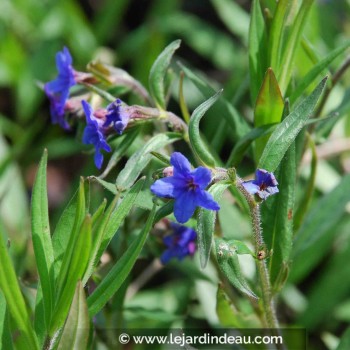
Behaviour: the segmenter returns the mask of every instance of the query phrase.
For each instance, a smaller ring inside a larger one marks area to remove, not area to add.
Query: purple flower
[[[99,169],[101,168],[103,161],[103,155],[101,152],[102,149],[110,153],[111,149],[106,140],[105,130],[104,125],[105,120],[102,118],[98,118],[94,116],[94,112],[92,108],[89,103],[84,100],[82,100],[83,107],[86,117],[87,124],[84,130],[83,137],[83,143],[88,144],[93,144],[95,147],[95,156],[94,158],[96,167]]]
[[[75,73],[72,67],[72,58],[68,49],[64,47],[63,51],[56,54],[56,66],[58,71],[58,75],[56,79],[49,82],[45,84],[44,90],[50,101],[50,110],[52,123],[61,125],[65,129],[69,129],[69,125],[64,118],[65,110],[65,105],[67,100],[69,96],[69,91],[72,86],[76,84]]]
[[[195,241],[197,236],[195,231],[188,227],[174,223],[170,223],[173,230],[172,234],[164,237],[163,241],[167,248],[161,256],[160,259],[163,264],[168,263],[170,259],[175,258],[181,260],[188,255],[192,256],[196,250],[196,245]]]
[[[257,194],[263,201],[269,196],[279,192],[277,187],[278,183],[273,173],[271,173],[263,169],[257,169],[255,175],[255,180],[245,181],[242,184],[245,188],[250,194]]]
[[[120,99],[116,99],[116,101],[112,103],[107,106],[107,112],[108,112],[106,116],[107,118],[105,123],[104,126],[108,126],[112,124],[114,128],[118,133],[118,134],[122,134],[128,123],[130,116],[128,112],[126,111],[125,107],[122,106],[121,101]]]
[[[181,223],[188,221],[193,214],[197,206],[212,210],[219,210],[220,208],[217,202],[213,199],[212,195],[205,190],[211,180],[211,173],[209,169],[203,167],[199,167],[192,171],[189,161],[179,152],[174,152],[171,157],[170,162],[174,169],[173,176],[163,178],[156,181],[151,187],[151,191],[158,196],[168,198],[175,198],[174,210],[174,214],[177,221]]]

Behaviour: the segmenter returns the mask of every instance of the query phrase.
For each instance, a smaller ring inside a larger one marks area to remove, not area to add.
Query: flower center
[[[188,181],[188,188],[189,190],[193,190],[193,191],[197,189],[198,185],[195,183],[193,179],[192,179]]]
[[[260,190],[260,191],[264,191],[268,186],[264,183],[263,183],[259,186]]]

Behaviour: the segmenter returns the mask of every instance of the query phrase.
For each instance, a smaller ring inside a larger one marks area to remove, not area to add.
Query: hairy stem
[[[254,238],[255,251],[257,258],[257,268],[260,281],[261,285],[262,296],[264,307],[266,322],[269,328],[279,328],[279,324],[276,316],[275,307],[271,291],[270,278],[266,263],[265,257],[264,242],[262,233],[259,204],[255,201],[252,195],[246,190],[242,184],[242,180],[237,176],[236,185],[239,190],[245,197],[249,205],[251,213],[252,223]]]

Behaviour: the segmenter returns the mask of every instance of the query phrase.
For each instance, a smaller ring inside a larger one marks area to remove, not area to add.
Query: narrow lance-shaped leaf
[[[81,350],[88,349],[89,331],[90,326],[90,322],[84,289],[81,282],[78,282],[71,307],[58,346],[58,350],[63,350],[72,349]]]
[[[347,41],[345,44],[337,48],[332,51],[325,57],[314,66],[305,76],[296,88],[292,94],[290,98],[292,104],[313,82],[329,65],[329,64],[346,50],[350,45],[350,41]]]
[[[81,226],[81,227],[73,249],[74,249],[74,253],[71,259],[68,272],[64,286],[58,295],[58,300],[55,306],[55,316],[51,324],[49,334],[52,336],[58,329],[62,327],[67,317],[69,309],[71,305],[77,282],[82,279],[84,272],[85,272],[90,254],[92,237],[91,236],[91,216],[87,214]]]
[[[195,154],[202,163],[210,167],[215,167],[215,161],[213,157],[209,151],[206,145],[202,140],[200,135],[199,124],[201,119],[206,111],[217,101],[223,91],[221,89],[220,91],[196,108],[192,114],[190,119],[189,128],[189,138],[191,146]]]
[[[327,81],[327,76],[321,82],[312,93],[312,94],[302,101],[293,112],[292,112],[280,123],[272,134],[265,148],[260,160],[258,167],[269,171],[274,172],[280,163],[286,152],[307,121],[314,109]]]
[[[255,107],[254,116],[254,123],[255,127],[261,127],[269,124],[280,123],[284,106],[284,102],[276,79],[273,71],[270,67],[266,72],[263,82],[258,95]],[[255,141],[255,158],[258,163],[270,135],[266,135],[259,138]]]
[[[250,129],[249,125],[246,121],[238,112],[233,106],[231,102],[227,101],[222,95],[218,100],[210,109],[207,113],[216,118],[220,116],[224,119],[226,123],[230,128],[229,132],[233,140],[238,140],[246,134]],[[193,71],[187,68],[179,62],[179,65],[189,79],[193,83],[203,96],[204,98],[208,99],[215,94],[216,90],[211,87],[209,83],[193,73]]]
[[[298,282],[302,280],[320,260],[323,256],[330,248],[330,244],[336,232],[333,228],[343,215],[345,207],[349,200],[350,186],[350,175],[346,175],[337,186],[336,188],[326,195],[313,206],[296,235],[294,245],[293,253],[292,257],[293,261],[293,267],[290,273],[290,280],[294,282]]]
[[[197,223],[198,243],[198,248],[200,256],[201,267],[205,268],[208,262],[210,254],[212,243],[217,213],[213,211],[200,208],[199,210]],[[216,201],[219,201],[225,189],[230,185],[225,183],[217,183],[210,187],[208,192],[211,193]]]
[[[308,136],[308,143],[310,147],[312,158],[310,168],[311,166],[309,178],[306,185],[306,188],[302,197],[299,202],[299,205],[294,216],[294,231],[298,231],[304,219],[304,218],[308,211],[310,205],[313,198],[313,194],[315,183],[317,170],[317,166],[318,162],[315,144],[310,135],[306,135]]]
[[[145,179],[140,179],[128,192],[118,206],[119,195],[117,195],[113,202],[110,204],[94,234],[90,256],[88,265],[83,280],[83,284],[84,286],[93,272],[93,270],[97,265],[101,257],[111,240],[118,230],[125,218],[129,213],[137,198],[144,184]]]
[[[77,205],[75,213],[74,225],[71,231],[61,232],[67,240],[69,244],[63,243],[65,247],[64,254],[62,260],[61,267],[58,262],[56,269],[60,266],[59,272],[57,280],[57,293],[61,293],[62,289],[65,287],[66,283],[67,276],[69,272],[71,261],[74,255],[74,248],[80,232],[82,223],[84,219],[86,214],[85,192],[84,185],[84,181],[82,177],[79,186],[79,190],[77,200]]]
[[[216,255],[219,266],[223,274],[227,277],[231,284],[235,287],[241,292],[251,298],[256,299],[258,298],[250,289],[241,271],[241,270],[236,252],[222,239],[215,239]]]
[[[283,41],[287,27],[286,22],[286,18],[290,10],[290,8],[294,0],[279,0],[272,20],[271,27],[269,33],[269,63],[272,68],[277,72],[281,69],[280,64],[283,42]]]
[[[266,46],[267,38],[266,28],[259,0],[254,0],[252,6],[252,10],[249,33],[249,64],[250,86],[251,95],[252,103],[255,104],[256,98],[262,82],[263,80],[264,73],[267,67],[267,50]]]
[[[158,57],[152,66],[150,73],[149,80],[149,86],[151,94],[155,101],[157,106],[158,107],[164,110],[166,107],[164,86],[165,76],[172,57],[174,53],[180,46],[181,40],[176,40],[167,46],[163,51]]]
[[[152,154],[150,152],[164,147],[169,144],[181,139],[181,135],[176,133],[170,133],[160,134],[155,136],[151,139],[137,152],[130,157],[123,170],[119,174],[116,181],[116,185],[120,190],[124,190],[130,188],[134,183],[141,173],[144,168],[146,167],[152,158]]]
[[[35,180],[33,190],[31,207],[33,248],[43,293],[43,301],[46,326],[48,326],[50,322],[53,308],[55,288],[54,277],[54,256],[50,233],[48,210],[47,183],[46,177],[47,157],[47,151],[45,150],[41,159]]]
[[[280,86],[281,90],[283,94],[285,93],[290,81],[293,66],[294,58],[298,50],[297,50],[301,40],[304,27],[305,27],[308,14],[314,1],[315,0],[304,0],[301,4],[300,8],[296,16],[293,24],[290,29],[290,35],[284,49],[280,64],[281,70],[277,76]]]
[[[156,210],[156,206],[154,206],[150,214],[144,227],[138,237],[133,242],[121,258],[117,262],[98,286],[94,292],[87,298],[90,316],[92,316],[99,312],[108,301],[116,292],[118,290],[129,274],[137,259],[143,247],[154,220]]]
[[[266,242],[273,253],[269,260],[269,266],[271,283],[275,291],[279,290],[283,285],[287,278],[289,261],[292,248],[293,232],[293,222],[295,194],[296,160],[295,141],[290,147],[287,152],[275,174],[279,184],[279,194],[270,198],[262,205],[262,216],[263,230],[265,233],[265,238]],[[289,113],[289,102],[287,98],[283,113],[283,120]]]
[[[27,311],[25,301],[21,292],[15,271],[11,259],[4,241],[2,233],[0,233],[0,264],[2,272],[0,274],[0,288],[4,297],[5,297],[9,312],[16,325],[17,329],[21,331],[21,335],[26,343],[28,349],[38,350],[39,346],[31,324],[31,321]]]
[[[350,250],[350,245],[348,242],[344,242],[338,249],[334,250],[335,253],[329,255],[322,267],[322,274],[316,279],[314,281],[308,292],[308,301],[307,306],[303,313],[298,317],[298,324],[303,324],[308,330],[312,330],[316,329],[327,319],[329,315],[334,313],[334,309],[343,301],[348,297],[350,290],[350,278],[348,269],[348,265]],[[332,227],[333,230],[337,231],[341,226]],[[349,231],[345,223],[345,225],[345,232]],[[322,304],[322,308],[317,306]]]
[[[251,145],[253,141],[257,139],[262,136],[269,135],[275,130],[277,124],[269,124],[258,128],[254,128],[236,143],[231,153],[227,162],[226,167],[236,167],[240,162]]]

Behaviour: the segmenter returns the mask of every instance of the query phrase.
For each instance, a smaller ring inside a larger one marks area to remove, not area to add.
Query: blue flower
[[[121,100],[120,99],[116,99],[116,101],[108,105],[107,108],[106,122],[105,122],[104,126],[108,126],[112,124],[114,128],[118,133],[118,134],[122,134],[128,123],[130,116],[128,112],[126,110],[121,104]]]
[[[69,96],[69,91],[72,86],[76,84],[76,82],[73,68],[72,67],[72,58],[68,49],[64,47],[63,51],[56,54],[56,66],[58,71],[58,75],[56,79],[49,82],[45,84],[44,90],[50,101],[50,111],[51,115],[52,123],[61,125],[65,129],[69,129],[69,125],[64,118],[65,110],[65,105],[67,100]]]
[[[101,152],[102,149],[108,152],[112,151],[106,140],[105,129],[103,126],[105,120],[94,116],[94,112],[91,106],[85,100],[81,100],[86,117],[87,124],[84,130],[83,137],[83,143],[88,144],[93,144],[95,147],[95,156],[94,158],[96,167],[99,169],[101,168],[103,161],[103,155]]]
[[[171,223],[171,226],[173,230],[172,234],[164,237],[163,241],[167,248],[161,256],[160,259],[163,264],[168,263],[172,258],[176,258],[180,260],[189,255],[191,256],[195,253],[196,249],[196,243],[195,243],[197,235],[195,231],[188,227],[179,224]]]
[[[181,223],[188,221],[193,214],[197,206],[212,210],[219,210],[220,208],[217,202],[213,199],[212,195],[205,190],[211,180],[211,173],[209,169],[203,167],[199,167],[192,171],[189,161],[179,152],[174,152],[171,157],[170,162],[174,169],[173,176],[163,178],[156,181],[151,187],[151,191],[158,196],[168,198],[175,198],[174,210],[174,214],[177,221]]]
[[[271,173],[263,169],[257,169],[255,175],[255,180],[245,181],[242,184],[245,188],[250,194],[256,194],[261,198],[259,199],[265,200],[269,196],[279,192],[277,187],[278,183],[273,173]]]

